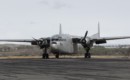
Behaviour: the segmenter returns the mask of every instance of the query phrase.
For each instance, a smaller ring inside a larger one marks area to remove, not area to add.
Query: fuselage
[[[62,35],[57,34],[57,35],[52,36],[52,39],[50,43],[50,49],[52,53],[57,54],[57,53],[62,54],[70,54],[79,53],[80,50],[78,50],[84,47],[80,44],[77,44],[73,43],[72,39],[73,37],[73,36],[66,34],[60,34]]]

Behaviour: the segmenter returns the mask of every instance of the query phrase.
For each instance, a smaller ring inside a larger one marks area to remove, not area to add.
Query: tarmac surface
[[[0,80],[130,80],[130,59],[49,59],[45,60],[41,59],[1,59],[0,62]]]

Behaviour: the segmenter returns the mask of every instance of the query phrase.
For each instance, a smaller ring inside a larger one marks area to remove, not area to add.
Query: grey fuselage
[[[57,53],[62,54],[71,54],[78,53],[82,50],[79,49],[83,49],[83,46],[81,44],[77,44],[73,43],[72,38],[74,37],[68,34],[62,34],[60,35],[58,34],[53,36],[52,37],[53,40],[51,40],[50,45],[50,49],[52,53],[57,54]],[[84,50],[83,52],[85,52]],[[55,40],[56,39],[58,40]]]

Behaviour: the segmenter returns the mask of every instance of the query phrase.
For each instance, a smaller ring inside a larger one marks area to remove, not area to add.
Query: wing
[[[100,44],[108,42],[106,41],[109,40],[115,40],[122,39],[126,39],[130,38],[130,36],[121,36],[117,37],[101,37],[95,38],[91,38],[91,41],[97,43],[95,44]]]
[[[35,41],[37,40],[31,39],[1,39],[0,41],[3,42],[30,42],[30,43]]]
[[[38,39],[2,39],[4,40],[1,39],[0,41],[3,42],[27,42],[32,44],[30,45],[37,45],[41,48],[49,47],[50,45],[50,38],[42,38]]]
[[[125,36],[111,37],[95,37],[91,36],[93,37],[86,37],[85,41],[86,39],[86,42],[96,43],[97,44],[102,44],[107,42],[107,40],[115,40],[122,39],[126,39],[130,38],[130,36]],[[72,38],[73,43],[81,43],[81,41],[83,37],[76,37]]]
[[[97,39],[100,40],[104,39],[107,40],[113,40],[122,39],[126,39],[130,38],[130,36],[120,36],[118,37],[104,37]]]

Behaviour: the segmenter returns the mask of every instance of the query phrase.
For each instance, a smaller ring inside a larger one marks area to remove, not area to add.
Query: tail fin
[[[59,35],[63,34],[62,33],[62,28],[60,23],[59,28]]]
[[[100,25],[98,21],[98,33],[95,34],[90,37],[92,38],[100,38]]]
[[[100,23],[98,21],[98,36],[100,39]]]

